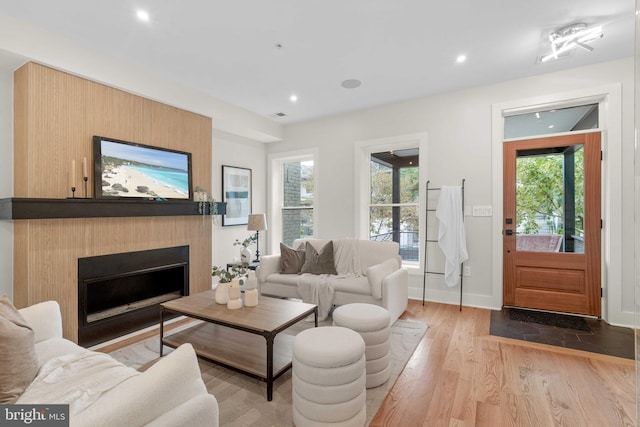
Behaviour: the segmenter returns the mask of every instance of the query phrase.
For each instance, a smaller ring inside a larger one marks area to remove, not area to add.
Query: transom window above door
[[[506,116],[504,126],[504,138],[509,139],[539,136],[560,133],[581,131],[599,128],[599,112],[598,103],[562,108],[544,110]]]

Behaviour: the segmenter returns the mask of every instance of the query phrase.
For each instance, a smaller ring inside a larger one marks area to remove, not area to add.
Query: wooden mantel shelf
[[[2,198],[0,202],[0,220],[41,219],[64,218],[130,217],[151,216],[183,216],[200,215],[198,203],[191,201],[165,201],[143,200],[81,199],[83,198],[69,199],[17,198]],[[217,202],[219,215],[226,213],[226,203]],[[207,209],[205,213],[208,214],[208,206],[204,205]]]

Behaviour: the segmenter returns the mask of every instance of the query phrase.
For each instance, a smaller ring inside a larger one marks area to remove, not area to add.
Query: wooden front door
[[[504,204],[503,231],[503,305],[553,311],[601,316],[601,155],[600,132],[508,142],[504,142],[503,155]]]

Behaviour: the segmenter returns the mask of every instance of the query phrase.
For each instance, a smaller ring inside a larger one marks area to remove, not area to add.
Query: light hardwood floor
[[[451,427],[472,426],[500,427],[505,426],[589,426],[598,427],[635,426],[635,366],[633,360],[490,336],[490,310],[466,307],[460,313],[458,306],[410,301],[408,309],[402,318],[427,322],[429,329],[370,425],[375,426],[447,426]]]
[[[401,318],[426,322],[430,327],[369,426],[411,427],[432,426],[465,427],[549,426],[602,427],[635,426],[635,365],[632,360],[516,340],[489,336],[490,310],[466,307],[460,312],[457,305],[426,303],[410,300],[408,309]],[[110,352],[159,333],[154,330],[119,343],[101,348],[100,351]],[[187,319],[168,326],[168,331],[191,320]]]

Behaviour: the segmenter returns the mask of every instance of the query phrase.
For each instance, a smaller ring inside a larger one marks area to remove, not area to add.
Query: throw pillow
[[[6,296],[0,296],[0,343],[0,390],[0,404],[13,404],[20,396],[34,379],[38,372],[39,367],[35,349],[34,333],[20,313],[16,309]]]
[[[333,241],[329,241],[319,252],[313,247],[311,243],[306,242],[305,249],[305,260],[300,273],[325,274],[330,274],[337,275],[334,263]]]
[[[393,258],[390,258],[383,262],[369,267],[366,271],[366,275],[369,281],[371,287],[372,295],[375,299],[380,300],[382,297],[382,283],[385,278],[399,268],[397,260]]]
[[[305,261],[305,250],[303,244],[297,249],[292,248],[280,242],[280,274],[296,274],[300,273],[302,267]]]

